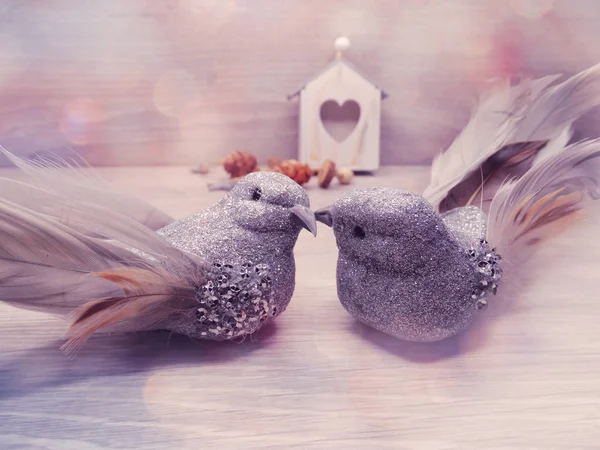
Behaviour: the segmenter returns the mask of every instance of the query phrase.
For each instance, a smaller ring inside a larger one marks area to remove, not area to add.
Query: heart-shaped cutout
[[[354,100],[346,100],[341,106],[336,100],[327,100],[320,106],[320,117],[325,129],[332,138],[338,142],[343,142],[353,131],[356,127],[359,121],[361,113],[360,105]]]

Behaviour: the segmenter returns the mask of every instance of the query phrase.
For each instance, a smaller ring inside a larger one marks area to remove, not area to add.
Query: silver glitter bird
[[[600,67],[596,66],[561,83],[554,77],[497,87],[484,96],[470,122],[449,149],[433,162],[431,183],[423,196],[388,188],[357,189],[349,192],[329,207],[316,212],[317,219],[333,229],[339,251],[337,270],[337,291],[341,303],[355,318],[379,330],[403,340],[428,342],[442,340],[463,331],[486,308],[491,294],[495,294],[503,280],[503,267],[517,266],[517,270],[526,271],[528,257],[536,246],[552,235],[591,199],[600,198],[600,140],[587,140],[567,145],[572,133],[571,124],[582,114],[600,104]]]
[[[217,340],[235,339],[251,334],[285,310],[293,294],[295,283],[295,267],[293,249],[300,231],[304,227],[316,235],[316,222],[306,192],[290,178],[277,173],[258,172],[247,175],[218,203],[206,210],[178,222],[140,200],[117,193],[77,168],[60,168],[49,160],[26,161],[2,150],[29,177],[24,183],[0,177],[0,300],[18,307],[38,310],[71,317],[71,323],[63,350],[75,353],[95,332],[170,330],[193,337]]]

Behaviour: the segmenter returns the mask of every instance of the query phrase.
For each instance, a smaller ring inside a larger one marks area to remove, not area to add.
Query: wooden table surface
[[[529,271],[492,301],[485,318],[468,332],[439,344],[415,344],[400,342],[356,323],[337,301],[335,286],[336,247],[331,230],[321,227],[317,239],[303,231],[296,247],[297,287],[289,308],[274,324],[243,344],[200,342],[160,333],[106,336],[93,339],[72,361],[59,351],[64,324],[57,319],[0,305],[0,449],[270,449],[600,449],[600,306],[597,283],[600,266],[599,216],[592,216],[539,250]],[[180,218],[214,203],[224,192],[207,192],[206,181],[219,175],[195,176],[185,167],[102,169],[100,174]],[[428,181],[426,167],[386,167],[377,176],[357,178],[352,186],[389,185],[420,192]],[[337,186],[321,191],[312,179],[308,188],[313,208],[324,207],[348,188]]]

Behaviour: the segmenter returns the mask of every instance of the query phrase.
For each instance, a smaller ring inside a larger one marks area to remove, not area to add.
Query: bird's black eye
[[[359,239],[364,239],[365,237],[365,233],[362,227],[358,226],[355,226],[352,233],[353,233],[353,236]]]
[[[252,193],[251,198],[254,201],[259,201],[262,195],[262,190],[259,188],[255,188]]]

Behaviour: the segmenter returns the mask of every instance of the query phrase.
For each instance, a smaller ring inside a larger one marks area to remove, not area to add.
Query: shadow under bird
[[[156,330],[170,330],[196,338],[227,340],[249,335],[284,311],[291,299],[295,284],[295,265],[293,251],[299,233],[304,227],[316,235],[316,224],[306,192],[290,178],[279,173],[258,172],[247,175],[215,205],[190,217],[177,221],[141,200],[113,191],[108,185],[87,175],[90,171],[72,167],[65,168],[47,159],[26,161],[2,150],[25,174],[24,182],[0,177],[0,300],[15,306],[72,317],[63,350],[75,353],[95,332],[122,332]]]
[[[599,198],[598,181],[600,177],[600,140],[585,140],[570,144],[573,121],[600,103],[600,66],[595,66],[560,83],[557,76],[528,81],[512,86],[506,82],[497,85],[482,97],[470,121],[450,147],[433,162],[431,183],[422,196],[395,189],[383,188],[357,189],[349,192],[329,207],[316,212],[317,219],[333,229],[339,251],[337,267],[337,292],[342,305],[358,320],[392,336],[409,341],[439,341],[461,332],[487,307],[490,296],[504,283],[502,267],[525,271],[530,253],[571,221],[590,199]]]

